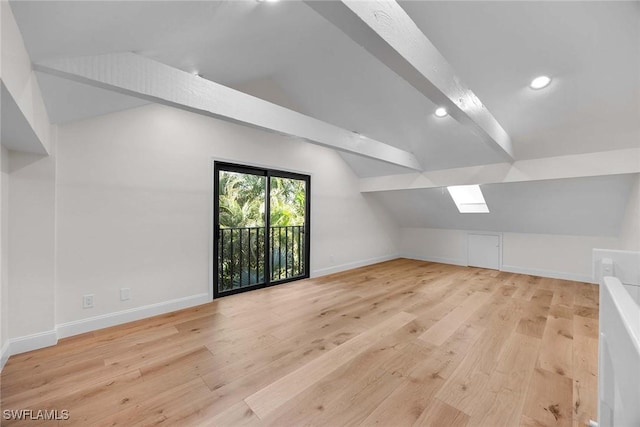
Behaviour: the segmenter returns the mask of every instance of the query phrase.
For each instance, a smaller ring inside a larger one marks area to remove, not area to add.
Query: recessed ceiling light
[[[544,76],[539,76],[533,79],[530,84],[529,86],[533,89],[541,89],[549,85],[551,81],[551,78],[543,75]]]
[[[436,116],[441,118],[446,116],[448,114],[446,108],[442,107],[440,107],[435,110],[435,114]]]

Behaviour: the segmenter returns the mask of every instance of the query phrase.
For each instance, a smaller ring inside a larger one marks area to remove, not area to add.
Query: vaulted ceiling
[[[248,1],[146,1],[134,2],[14,1],[12,7],[33,63],[53,58],[121,52],[133,52],[266,100],[414,154],[424,171],[430,171],[502,163],[505,158],[485,143],[475,130],[450,116],[439,118],[432,113],[439,106],[368,50],[304,2],[291,1],[268,2]],[[402,1],[399,5],[446,60],[460,80],[475,93],[511,139],[515,160],[524,160],[640,147],[640,2],[564,2]],[[143,100],[38,72],[38,77],[51,119],[61,123],[145,104]],[[403,167],[344,152],[340,154],[360,178],[414,172]],[[377,196],[391,207],[411,205],[409,199],[429,200],[431,189],[410,195],[384,193]],[[536,91],[527,87],[533,76],[548,74],[553,79],[549,87]],[[506,195],[510,185],[535,193],[535,185],[501,184]],[[410,224],[420,222],[396,211],[399,222]],[[599,189],[612,184],[604,178]],[[577,184],[572,193],[586,189]],[[625,199],[616,203],[623,211]]]

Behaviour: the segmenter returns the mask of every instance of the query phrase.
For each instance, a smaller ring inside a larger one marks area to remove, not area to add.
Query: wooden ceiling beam
[[[353,0],[331,1],[312,1],[304,2],[369,52],[435,104],[446,108],[449,114],[463,125],[467,127],[501,155],[505,161],[510,162],[514,160],[512,145],[508,134],[479,99],[460,79],[453,68],[398,3],[392,0],[375,0],[367,1]]]
[[[100,55],[48,60],[33,65],[35,70],[162,104],[213,117],[299,138],[315,144],[416,170],[423,170],[413,154],[384,143],[288,109],[134,53],[116,53]]]

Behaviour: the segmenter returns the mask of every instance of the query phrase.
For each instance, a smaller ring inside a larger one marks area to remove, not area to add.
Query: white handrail
[[[598,415],[600,427],[625,427],[640,426],[640,308],[618,279],[614,277],[603,277],[600,290],[599,325],[600,330],[599,351],[599,373],[598,388],[599,400]]]

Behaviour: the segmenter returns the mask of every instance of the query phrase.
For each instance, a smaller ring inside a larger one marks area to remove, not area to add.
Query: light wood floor
[[[1,374],[2,409],[68,409],[71,417],[60,425],[214,425],[218,426],[255,425],[293,426],[297,425],[466,426],[579,426],[596,417],[598,291],[595,285],[401,259],[343,273],[223,298],[207,305],[66,339],[56,346],[12,357]]]

